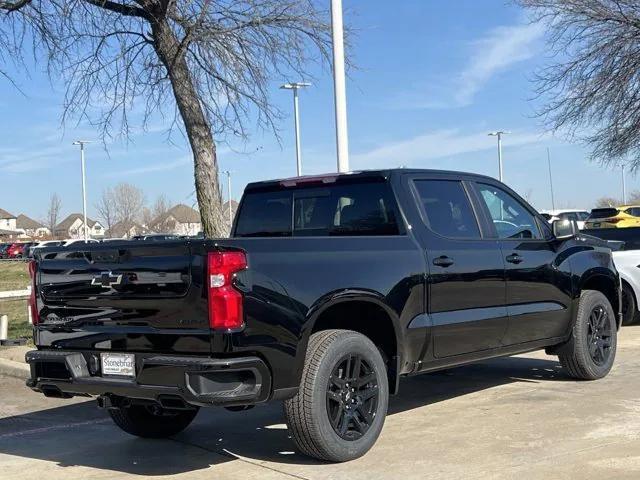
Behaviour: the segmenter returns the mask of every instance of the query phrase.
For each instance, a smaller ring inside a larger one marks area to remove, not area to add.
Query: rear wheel
[[[567,370],[569,375],[577,379],[592,380],[606,376],[612,367],[615,357],[617,345],[617,325],[614,312],[607,298],[600,291],[586,290],[581,293],[577,316],[570,341],[559,350],[559,358],[561,363]]]
[[[366,337],[356,332],[345,330],[327,330],[313,334],[309,342],[301,384],[296,396],[286,401],[284,407],[287,423],[298,448],[307,455],[323,460],[337,462],[348,461],[362,456],[373,446],[383,427],[388,405],[388,383],[385,364],[377,347]]]
[[[631,286],[623,282],[622,287],[622,325],[628,326],[633,324],[637,322],[638,318],[638,314],[636,298]]]
[[[114,423],[124,431],[132,435],[147,438],[164,438],[177,434],[186,428],[193,420],[197,414],[198,409],[188,410],[169,410],[153,405],[133,405],[116,409],[110,409],[109,413]]]

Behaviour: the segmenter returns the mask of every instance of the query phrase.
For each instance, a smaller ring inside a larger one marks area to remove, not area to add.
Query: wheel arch
[[[598,270],[583,276],[580,286],[580,292],[587,290],[595,290],[601,292],[609,301],[616,315],[616,322],[619,329],[621,325],[621,281],[619,277],[610,272]]]
[[[310,309],[303,338],[303,354],[305,355],[310,336],[316,332],[335,328],[353,330],[366,336],[380,349],[387,364],[387,372],[389,383],[389,390],[391,394],[397,393],[399,377],[399,368],[403,354],[403,341],[397,313],[385,302],[383,295],[377,292],[365,290],[346,290],[328,295],[321,299]]]

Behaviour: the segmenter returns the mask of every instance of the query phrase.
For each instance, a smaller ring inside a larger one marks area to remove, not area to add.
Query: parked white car
[[[554,210],[543,210],[539,212],[551,223],[556,220],[571,220],[576,221],[580,230],[584,229],[585,220],[589,217],[590,213],[588,210],[580,209],[558,209]]]
[[[640,319],[640,315],[638,311],[638,299],[640,299],[640,250],[622,250],[613,252],[613,259],[622,281],[622,303],[623,325],[629,325],[635,323]]]
[[[62,242],[61,246],[62,246],[66,247],[75,243],[80,243],[80,242],[84,243],[85,241],[84,239],[67,239]],[[89,238],[86,241],[86,243],[99,243],[97,240]]]

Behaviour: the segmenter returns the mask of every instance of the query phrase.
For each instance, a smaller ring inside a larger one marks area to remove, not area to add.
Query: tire
[[[605,377],[613,367],[617,346],[617,324],[614,312],[608,299],[600,291],[586,290],[581,293],[577,316],[570,341],[559,350],[559,360],[570,376],[576,379],[587,380],[593,380]]]
[[[110,409],[109,414],[116,425],[124,431],[132,435],[145,438],[164,438],[177,434],[186,428],[194,419],[197,414],[198,410],[166,410],[154,407],[143,405],[131,405],[131,406],[115,409]]]
[[[300,387],[296,396],[284,402],[285,417],[294,442],[302,453],[320,460],[335,462],[349,461],[362,456],[374,445],[383,427],[388,405],[389,391],[386,367],[380,352],[368,338],[356,332],[347,330],[328,330],[315,333],[310,337]]]
[[[638,320],[638,315],[637,304],[634,292],[630,285],[623,281],[622,288],[622,310],[623,316],[622,321],[622,325],[626,326],[635,324]]]

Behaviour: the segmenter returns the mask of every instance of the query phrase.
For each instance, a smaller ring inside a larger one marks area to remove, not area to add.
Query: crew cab
[[[558,357],[570,377],[592,380],[606,376],[614,362],[620,317],[620,280],[609,249],[580,235],[574,222],[549,223],[510,188],[489,177],[457,172],[395,169],[260,182],[247,185],[229,238],[88,244],[39,251],[30,266],[33,282],[31,304],[36,349],[25,356],[32,369],[29,387],[50,397],[95,396],[121,429],[142,437],[169,437],[187,427],[201,407],[221,406],[238,411],[266,401],[282,401],[292,438],[301,452],[326,461],[346,461],[365,454],[381,434],[390,395],[399,393],[400,378],[490,358],[542,349]]]

